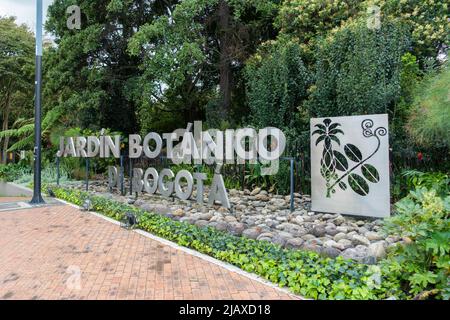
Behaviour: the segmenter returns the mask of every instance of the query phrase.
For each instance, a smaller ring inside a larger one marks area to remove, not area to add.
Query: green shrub
[[[406,178],[407,186],[410,190],[414,190],[420,188],[425,188],[435,190],[437,195],[443,197],[449,194],[450,190],[450,179],[449,175],[441,172],[423,172],[415,170],[405,170],[402,175]]]
[[[394,234],[405,237],[406,245],[397,247],[388,260],[388,264],[392,266],[397,265],[397,274],[408,291],[420,298],[426,298],[430,296],[445,299],[450,299],[450,196],[439,197],[435,190],[429,190],[425,188],[420,188],[415,191],[411,191],[410,195],[396,203],[396,215],[385,221],[385,229],[387,233]]]
[[[424,147],[431,147],[437,150],[436,156],[440,159],[445,160],[448,155],[448,151],[450,148],[450,131],[448,127],[450,120],[450,96],[449,92],[450,74],[450,65],[448,62],[441,71],[435,75],[429,76],[422,82],[412,104],[407,125],[407,129],[414,141]]]
[[[401,93],[400,85],[402,66],[401,58],[408,48],[409,40],[405,28],[395,20],[386,18],[382,22],[380,30],[371,30],[367,28],[365,19],[356,20],[348,23],[330,33],[327,37],[320,41],[316,53],[317,60],[316,65],[315,84],[311,89],[311,93],[308,104],[311,115],[320,117],[331,116],[345,116],[367,114],[385,113],[390,112],[392,107],[397,101]]]
[[[27,175],[31,173],[31,169],[28,167],[20,163],[16,164],[14,164],[0,165],[0,180],[11,182],[16,180],[24,175]]]
[[[418,170],[412,169],[407,170],[403,170],[400,174],[394,174],[394,179],[392,183],[392,197],[397,200],[399,200],[405,197],[409,194],[410,190],[414,190],[418,188],[424,187],[428,189],[432,189],[436,191],[437,195],[442,196],[449,194],[450,190],[450,178],[448,174],[441,172],[423,172]]]
[[[274,177],[276,182],[278,192],[281,194],[285,194],[286,195],[290,193],[290,165],[289,161],[280,161],[279,164],[279,169],[277,173]]]
[[[310,80],[310,76],[302,60],[302,54],[300,45],[293,41],[284,41],[280,40],[277,42],[270,42],[260,48],[257,54],[247,61],[245,71],[248,101],[251,111],[250,122],[255,126],[259,128],[269,126],[274,126],[285,131],[292,130],[297,119],[294,115],[298,112],[298,108],[307,95],[307,90]]]
[[[316,253],[285,249],[270,242],[253,240],[242,237],[236,237],[209,227],[203,228],[184,222],[179,222],[163,216],[150,213],[138,208],[101,197],[91,196],[92,209],[114,219],[120,220],[127,211],[135,213],[139,218],[139,227],[147,231],[186,247],[189,247],[218,259],[232,264],[246,271],[255,273],[281,286],[287,286],[295,293],[314,299],[381,299],[393,296],[403,298],[407,295],[400,290],[397,279],[392,275],[396,274],[387,266],[382,269],[375,266],[369,266],[339,257],[335,259],[323,257]],[[59,188],[54,188],[55,195],[60,198],[76,204],[81,205],[88,194],[84,192]]]
[[[57,170],[55,164],[48,164],[41,170],[41,182],[47,184],[56,183],[57,179]],[[34,176],[33,171],[28,168],[24,168],[21,172],[21,174],[16,177],[13,181],[18,184],[29,185],[33,182]],[[60,184],[65,182],[70,181],[69,174],[65,168],[62,165],[60,168]]]

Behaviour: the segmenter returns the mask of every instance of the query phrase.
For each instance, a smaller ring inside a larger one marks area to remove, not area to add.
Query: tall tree
[[[220,96],[218,112],[220,117],[226,117],[227,112],[230,108],[231,102],[231,58],[232,60],[231,51],[230,18],[230,7],[226,0],[219,0],[218,9],[218,16],[219,50],[220,54],[219,65],[219,80]]]
[[[10,124],[15,121],[15,118],[22,116],[28,116],[32,109],[33,99],[34,51],[34,36],[25,25],[17,25],[13,17],[0,18],[0,104],[2,127],[2,131],[6,131],[10,128]],[[2,153],[1,158],[3,163],[6,162],[6,153],[8,149],[10,140],[9,136],[0,137]]]
[[[48,65],[46,93],[46,107],[51,108],[56,105],[63,105],[67,111],[67,124],[94,129],[106,127],[128,133],[136,131],[136,113],[137,107],[132,95],[137,93],[135,85],[140,72],[139,67],[141,60],[139,56],[131,56],[127,51],[128,41],[139,29],[141,25],[151,21],[157,16],[166,12],[177,1],[165,0],[148,1],[140,0],[56,0],[49,8],[49,17],[46,28],[55,35],[55,41],[58,47],[52,51],[47,61]],[[82,17],[81,30],[71,30],[67,28],[66,23],[68,16],[66,12],[67,7],[73,4],[80,6]]]
[[[144,74],[141,80],[145,92],[152,97],[149,104],[170,113],[181,113],[187,121],[204,117],[205,107],[208,103],[206,118],[210,119],[210,123],[216,125],[221,121],[225,121],[242,116],[243,99],[233,99],[234,96],[242,97],[244,90],[241,71],[247,58],[256,51],[257,45],[266,39],[274,38],[275,34],[272,23],[278,7],[278,1],[262,0],[183,0],[174,9],[155,21],[142,27],[132,40],[129,47],[131,53],[146,57],[143,66]]]
[[[447,51],[450,44],[450,28],[449,5],[448,1],[420,0],[368,0],[367,3],[378,6],[383,16],[386,17],[398,19],[408,26],[411,34],[412,42],[412,52],[419,60],[423,66],[426,59],[436,59],[439,53],[443,53]]]

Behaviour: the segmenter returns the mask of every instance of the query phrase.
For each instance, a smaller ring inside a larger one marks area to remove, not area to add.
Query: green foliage
[[[49,139],[54,148],[48,148],[47,158],[48,164],[51,167],[56,160],[56,154],[59,149],[59,137],[76,137],[80,136],[83,137],[93,136],[100,137],[101,132],[89,129],[82,129],[78,127],[65,130],[60,127],[52,133]],[[86,175],[86,158],[66,157],[60,157],[60,164],[61,172],[67,173],[67,180],[84,180]],[[113,166],[118,165],[118,159],[112,157],[108,158],[103,158],[95,157],[89,159],[89,163],[90,175],[95,174],[104,174],[107,170],[108,166]],[[111,136],[119,135],[123,137],[122,133],[108,129],[104,129],[103,134]],[[128,138],[124,138],[121,142],[121,151],[123,155],[125,153],[124,149]]]
[[[402,67],[400,77],[400,84],[402,92],[401,96],[405,101],[406,103],[410,103],[412,99],[412,96],[419,80],[419,77],[421,73],[419,65],[417,60],[415,56],[408,52],[401,57]]]
[[[0,167],[0,180],[2,180],[8,182],[12,182],[21,177],[25,174],[29,174],[31,171],[29,167],[21,163],[16,163],[18,164],[6,164],[8,165],[1,164]]]
[[[31,149],[34,144],[34,118],[29,119],[20,119],[16,121],[11,129],[0,132],[0,138],[11,137],[17,138],[17,141],[13,145],[9,147],[8,151],[16,151],[24,149]],[[48,111],[45,116],[42,120],[41,127],[41,135],[47,143],[48,139],[51,132],[58,124],[59,119],[62,115],[62,110],[59,108],[55,108]]]
[[[136,95],[143,113],[148,113],[146,122],[141,125],[151,128],[157,125],[150,120],[162,118],[166,126],[173,126],[179,123],[178,119],[185,121],[207,119],[216,126],[222,121],[233,120],[239,122],[245,108],[244,89],[241,72],[245,60],[254,53],[258,44],[272,35],[271,23],[277,8],[276,1],[266,0],[224,1],[220,0],[185,0],[175,4],[165,14],[142,26],[129,42],[128,51],[131,55],[145,57],[141,67],[143,72],[137,81],[139,88]],[[224,94],[229,98],[224,102]]]
[[[448,45],[450,38],[450,23],[448,19],[449,9],[449,4],[447,1],[425,0],[370,0],[369,3],[379,6],[383,15],[389,17],[394,17],[400,20],[407,25],[411,33],[412,39],[412,47],[414,55],[420,59],[423,63],[428,58],[435,60],[438,52],[443,49],[445,45]]]
[[[24,117],[29,117],[32,109],[33,101],[34,50],[34,40],[32,32],[24,25],[19,26],[13,17],[0,17],[0,118],[2,131],[8,130],[12,124],[18,119]],[[0,141],[2,145],[2,159],[6,161],[6,152],[10,144],[10,136],[0,136]],[[16,139],[11,142],[16,142]]]
[[[404,132],[404,124],[410,111],[414,93],[419,82],[421,73],[418,62],[415,56],[408,52],[401,57],[402,65],[400,75],[400,86],[401,90],[399,103],[395,106],[392,118],[393,118],[391,129],[396,136],[395,140],[403,143],[404,141],[398,138],[403,138]]]
[[[382,21],[381,30],[375,30],[367,29],[364,19],[347,24],[335,31],[322,41],[317,49],[316,77],[315,84],[311,90],[311,96],[308,102],[309,109],[312,116],[338,116],[364,114],[385,113],[390,111],[394,103],[398,100],[401,90],[400,86],[401,58],[406,50],[409,42],[408,37],[403,27],[395,21],[387,20]]]
[[[426,188],[430,190],[434,190],[438,196],[444,197],[450,193],[450,179],[449,175],[441,172],[423,172],[416,170],[405,170],[401,175],[406,178],[405,185],[408,190],[413,190],[421,188]]]
[[[295,139],[297,130],[302,126],[304,130],[307,123],[300,123],[299,109],[307,96],[307,89],[310,81],[310,77],[301,57],[302,53],[300,47],[296,42],[290,41],[278,41],[274,43],[268,43],[261,47],[256,55],[247,61],[247,65],[245,71],[247,87],[247,97],[251,112],[249,119],[250,123],[258,128],[272,126],[282,129],[291,141]]]
[[[279,169],[277,173],[274,177],[275,182],[274,183],[279,194],[287,195],[290,191],[290,165],[289,161],[280,161],[279,165]]]
[[[419,63],[414,55],[407,51],[401,58],[402,65],[400,75],[400,86],[401,90],[398,103],[393,108],[391,116],[390,126],[390,141],[393,151],[393,156],[395,163],[398,163],[400,159],[405,158],[403,154],[412,148],[411,142],[405,129],[405,122],[407,121],[410,111],[412,102],[414,97],[414,93],[420,80],[422,73],[420,69]]]
[[[309,43],[324,35],[329,31],[339,26],[346,21],[358,15],[362,9],[362,5],[363,1],[357,0],[341,0],[337,1],[317,0],[285,0],[280,9],[276,22],[276,26],[281,29],[282,34],[288,34],[293,37],[298,38],[301,43]]]
[[[55,164],[46,164],[43,168],[41,172],[41,180],[43,184],[51,184],[57,182],[57,170]],[[12,181],[15,183],[28,186],[32,185],[34,179],[34,175],[32,171],[29,167],[25,167],[19,171],[17,176]],[[60,167],[60,183],[65,183],[71,180],[69,172],[64,167]]]
[[[398,246],[396,251],[391,254],[390,263],[399,265],[401,269],[400,276],[401,281],[407,286],[409,291],[418,299],[422,299],[432,296],[448,300],[450,296],[450,285],[449,281],[450,271],[450,196],[439,197],[434,189],[418,188],[396,204],[396,215],[385,221],[385,230],[390,233],[405,237],[407,244],[403,246]]]
[[[10,89],[9,86],[13,86],[17,89],[24,89],[30,85],[27,82],[32,74],[34,40],[32,34],[25,25],[18,26],[14,17],[0,17],[0,76],[1,74],[0,82],[2,91],[6,89]]]
[[[393,273],[394,267],[387,266],[382,269],[357,263],[340,257],[334,259],[322,257],[315,253],[286,249],[266,241],[259,241],[231,235],[209,227],[203,228],[184,222],[175,221],[163,216],[147,212],[132,206],[104,198],[95,196],[90,197],[94,210],[114,219],[120,220],[127,211],[137,214],[140,228],[186,247],[189,247],[218,259],[235,265],[249,272],[255,273],[271,281],[290,288],[293,292],[315,299],[379,299],[394,296],[404,298],[405,294],[400,290]],[[88,194],[77,190],[70,190],[59,188],[52,188],[59,198],[81,205]]]
[[[413,55],[417,56],[423,67],[428,59],[436,60],[438,52],[443,50],[449,42],[450,26],[448,19],[449,5],[446,1],[425,0],[369,0],[365,1],[357,0],[340,0],[336,1],[318,0],[286,0],[281,5],[275,25],[280,29],[280,33],[300,40],[307,52],[311,54],[318,39],[325,36],[331,31],[359,18],[368,19],[369,9],[374,6],[379,7],[382,20],[397,20],[406,26],[411,34]]]
[[[440,150],[440,156],[445,155],[445,151],[450,150],[450,131],[448,125],[450,122],[450,95],[449,91],[450,75],[450,64],[447,64],[440,72],[427,78],[421,83],[420,88],[415,96],[408,120],[407,127],[408,131],[413,139],[419,144],[426,147],[427,146]],[[439,161],[444,161],[441,157]]]
[[[158,1],[100,0],[82,0],[78,1],[68,0],[56,0],[49,6],[46,27],[55,37],[57,47],[48,51],[46,57],[44,100],[45,110],[60,106],[65,110],[65,122],[67,127],[74,126],[96,130],[107,127],[127,133],[136,132],[136,116],[137,106],[133,95],[140,91],[135,81],[140,73],[139,66],[142,61],[141,57],[129,55],[127,51],[128,41],[144,23],[150,22],[169,7],[172,1]],[[66,11],[67,7],[73,4],[80,6],[82,17],[81,30],[69,30],[66,25],[67,16]]]

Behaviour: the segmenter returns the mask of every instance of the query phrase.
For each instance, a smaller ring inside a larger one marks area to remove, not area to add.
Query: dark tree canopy
[[[140,74],[139,68],[141,61],[141,57],[130,55],[127,50],[128,42],[139,29],[143,25],[173,7],[172,1],[140,1],[102,0],[98,1],[86,0],[79,1],[57,0],[49,8],[49,17],[46,28],[56,36],[57,49],[51,51],[49,55],[46,92],[48,97],[58,96],[58,100],[53,103],[64,104],[72,125],[95,128],[106,127],[125,132],[136,132],[136,113],[137,107],[133,94],[136,94],[136,79]],[[82,30],[69,30],[66,26],[66,21],[68,16],[65,12],[67,7],[72,4],[76,4],[80,6],[82,14]]]

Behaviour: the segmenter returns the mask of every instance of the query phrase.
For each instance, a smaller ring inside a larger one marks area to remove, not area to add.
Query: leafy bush
[[[420,300],[432,296],[444,299],[450,299],[450,196],[439,197],[435,190],[429,190],[425,188],[419,188],[396,204],[397,214],[384,222],[386,233],[395,234],[405,237],[406,245],[397,247],[396,251],[392,253],[387,263],[392,266],[397,265],[397,273],[404,286]]]
[[[247,91],[248,100],[251,111],[251,123],[258,128],[269,126],[277,127],[285,131],[292,130],[295,126],[297,109],[306,98],[307,94],[307,89],[310,77],[301,57],[301,50],[299,44],[293,41],[280,41],[274,43],[270,42],[261,47],[257,54],[247,61],[245,70]]]
[[[290,35],[294,37],[298,37],[301,42],[308,43],[315,40],[319,37],[324,35],[329,31],[345,22],[353,17],[360,15],[363,10],[363,2],[358,0],[342,0],[334,1],[312,0],[285,0],[282,4],[277,18],[275,22],[276,26],[281,29],[282,33]]]
[[[290,162],[288,161],[280,161],[279,164],[279,169],[277,173],[274,177],[277,188],[277,191],[281,194],[282,194],[286,195],[290,193]]]
[[[255,273],[282,286],[287,286],[295,293],[308,297],[318,299],[380,299],[392,296],[403,298],[407,295],[400,290],[398,282],[388,265],[382,269],[375,266],[369,266],[357,263],[351,260],[346,260],[341,257],[334,259],[322,257],[316,253],[285,249],[270,242],[254,240],[243,237],[237,237],[210,227],[202,228],[183,222],[179,222],[163,216],[147,212],[138,208],[101,197],[91,196],[92,209],[114,219],[120,220],[126,212],[134,212],[139,218],[139,224],[140,228],[186,247],[189,247],[223,261],[228,262],[246,271]],[[54,193],[60,198],[81,205],[88,194],[82,191],[59,188],[54,188]]]
[[[4,180],[5,181],[10,182],[14,181],[20,177],[24,176],[22,175],[30,174],[31,170],[27,167],[20,163],[16,164],[14,164],[0,165],[0,180]]]
[[[409,189],[412,190],[420,188],[425,188],[434,190],[438,196],[444,197],[449,194],[450,190],[450,178],[447,174],[440,172],[423,172],[415,170],[407,170],[403,172],[403,176],[408,180],[406,184]]]
[[[448,127],[450,120],[450,114],[449,110],[450,104],[449,86],[450,80],[450,64],[447,64],[441,72],[425,79],[421,85],[420,89],[417,93],[413,102],[413,106],[410,111],[407,127],[408,131],[413,139],[422,146],[426,147],[441,148],[441,150],[436,153],[438,157],[445,156],[450,148],[450,131]]]
[[[41,174],[41,179],[42,183],[46,183],[49,184],[57,182],[57,170],[55,164],[49,164],[42,169]],[[16,177],[13,181],[19,184],[28,185],[32,183],[34,178],[33,171],[27,168],[24,168],[19,176]],[[65,182],[70,181],[69,174],[64,167],[60,167],[60,184]]]
[[[393,20],[386,19],[382,22],[380,30],[372,30],[367,28],[365,19],[350,22],[335,30],[322,40],[317,48],[316,77],[315,84],[311,89],[311,95],[308,104],[312,116],[344,116],[365,114],[384,113],[389,112],[401,94],[400,81],[400,76],[402,65],[401,58],[407,49],[409,42],[408,35],[402,25]]]
[[[448,15],[449,9],[448,2],[444,1],[437,1],[431,0],[427,1],[419,0],[371,0],[367,2],[380,7],[383,15],[398,19],[407,25],[411,33],[412,41],[412,48],[415,55],[422,61],[428,58],[435,59],[439,51],[448,43],[450,31],[450,24],[448,20]]]
[[[392,197],[397,200],[399,200],[409,195],[410,190],[414,190],[418,188],[424,187],[428,189],[432,189],[436,191],[437,195],[442,196],[449,194],[450,190],[450,178],[448,174],[441,172],[432,172],[434,171],[424,172],[413,169],[405,170],[398,174],[394,174],[394,179],[392,183]]]

